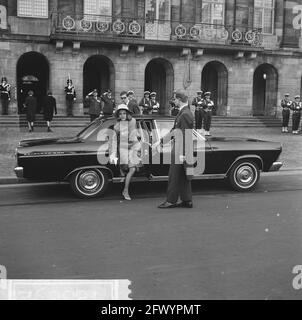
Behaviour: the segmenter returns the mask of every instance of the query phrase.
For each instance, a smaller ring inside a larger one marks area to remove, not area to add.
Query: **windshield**
[[[78,133],[77,137],[81,139],[88,139],[95,131],[95,130],[99,128],[100,124],[104,123],[103,122],[103,120],[99,119],[97,119],[90,124],[90,125],[85,128],[79,133]]]

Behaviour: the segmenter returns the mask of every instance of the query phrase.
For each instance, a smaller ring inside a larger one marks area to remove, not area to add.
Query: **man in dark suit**
[[[127,105],[131,113],[132,111],[133,115],[139,115],[140,113],[140,109],[137,101],[134,97],[134,92],[132,91],[128,91],[127,94],[127,96],[129,100],[128,105]]]
[[[171,163],[169,173],[169,177],[166,201],[157,208],[166,209],[178,207],[189,208],[193,208],[192,198],[191,179],[187,173],[187,164],[189,164],[193,156],[193,145],[192,132],[194,124],[194,118],[188,104],[188,96],[182,92],[176,92],[175,97],[175,103],[179,108],[179,113],[175,119],[174,126],[170,133],[164,137],[161,141],[164,144],[172,140]],[[159,146],[160,142],[154,144],[153,148],[157,148]],[[182,202],[177,203],[179,196]]]

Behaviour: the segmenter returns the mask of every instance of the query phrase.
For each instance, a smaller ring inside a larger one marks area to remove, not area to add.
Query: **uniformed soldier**
[[[283,121],[282,124],[282,133],[287,133],[288,131],[288,127],[290,116],[290,112],[292,104],[293,103],[289,98],[290,95],[287,93],[286,95],[285,93],[284,99],[281,100],[282,114]]]
[[[205,112],[204,109],[205,101],[203,97],[203,92],[204,91],[201,90],[197,91],[197,97],[194,98],[191,104],[195,106],[195,126],[196,130],[202,133],[202,125],[204,117]]]
[[[101,109],[102,102],[100,98],[98,97],[98,93],[97,89],[95,89],[90,93],[88,94],[89,102],[89,113],[91,122],[93,121],[100,116],[102,107]]]
[[[132,114],[137,115],[141,114],[140,113],[140,109],[137,101],[134,96],[134,92],[130,90],[130,91],[127,92],[127,96],[129,101],[127,105],[129,109]]]
[[[150,95],[151,100],[150,101],[152,109],[152,114],[157,114],[159,113],[159,109],[160,107],[159,103],[156,99],[157,95],[156,92],[152,92]]]
[[[2,109],[2,115],[8,115],[8,107],[10,99],[10,93],[11,87],[9,83],[8,85],[7,79],[6,77],[2,77],[1,81],[0,90],[1,99]]]
[[[292,104],[291,108],[293,112],[292,117],[292,133],[294,134],[298,134],[301,117],[302,105],[300,97],[300,95],[296,95],[298,96],[295,96],[295,100]]]
[[[212,114],[214,107],[214,102],[210,99],[211,97],[211,92],[207,92],[203,95],[205,96],[204,105],[204,128],[206,137],[211,135],[210,132],[212,118]]]
[[[141,113],[147,115],[152,113],[152,109],[150,99],[150,91],[146,91],[144,92],[144,96],[141,100],[139,104],[140,110],[141,108]]]
[[[68,79],[67,82],[67,86],[65,86],[66,100],[67,112],[67,116],[73,116],[73,104],[75,100],[76,102],[76,93],[75,88],[71,79]]]
[[[101,95],[101,99],[103,102],[102,112],[105,117],[112,116],[116,106],[114,98],[112,96],[111,90],[106,90],[108,91]]]

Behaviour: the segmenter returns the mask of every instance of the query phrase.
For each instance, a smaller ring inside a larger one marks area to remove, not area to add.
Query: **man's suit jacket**
[[[172,150],[172,154],[175,154],[176,161],[178,161],[180,155],[184,155],[189,158],[193,157],[193,140],[191,135],[194,127],[194,118],[189,106],[185,106],[179,113],[176,118],[174,124],[173,128],[169,134],[162,139],[164,144],[170,141],[174,135],[174,144]]]

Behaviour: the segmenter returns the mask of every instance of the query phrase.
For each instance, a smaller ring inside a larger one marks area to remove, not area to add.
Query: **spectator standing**
[[[34,93],[31,89],[28,93],[28,97],[26,97],[24,104],[24,106],[26,110],[27,120],[28,124],[29,132],[33,132],[34,131],[34,127],[35,117],[37,106],[37,100],[34,96],[33,97]]]
[[[134,92],[130,90],[130,91],[127,92],[127,96],[129,101],[127,106],[128,106],[130,112],[134,115],[139,115],[140,113],[140,109],[137,101],[134,96]]]
[[[175,117],[177,116],[179,112],[179,108],[176,104],[175,101],[176,91],[174,91],[173,94],[172,98],[169,100],[170,110],[170,115]]]
[[[48,132],[52,132],[51,127],[51,122],[53,119],[54,113],[55,115],[57,114],[56,99],[52,96],[52,92],[50,91],[48,91],[47,95],[44,99],[43,103],[43,107],[44,119],[47,123],[47,130]]]

